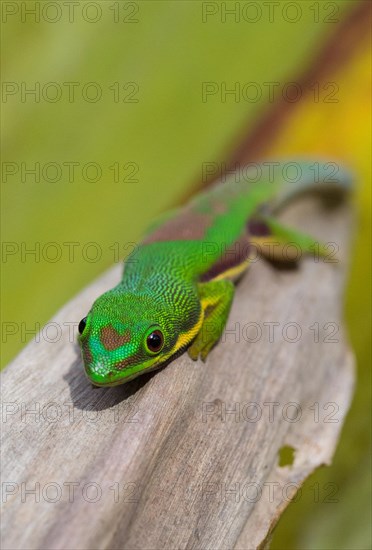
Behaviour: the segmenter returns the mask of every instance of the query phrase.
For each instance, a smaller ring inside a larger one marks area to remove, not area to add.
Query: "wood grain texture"
[[[239,284],[224,339],[204,363],[191,361],[185,354],[162,370],[117,388],[93,388],[84,376],[79,351],[67,323],[77,323],[89,309],[92,300],[119,280],[121,267],[115,267],[60,310],[38,342],[31,342],[2,375],[3,417],[2,421],[3,517],[2,548],[7,549],[204,549],[249,549],[264,546],[273,526],[303,480],[316,468],[331,461],[351,399],[354,378],[353,361],[342,327],[342,307],[351,221],[348,205],[327,211],[308,197],[290,208],[281,219],[339,246],[338,263],[315,262],[313,258],[304,259],[297,270],[279,270],[262,260],[255,263]],[[283,444],[295,448],[295,460],[291,466],[278,466],[278,453]],[[327,342],[334,327],[333,322],[340,328],[331,342]],[[314,335],[314,323],[320,323],[319,342]],[[271,339],[268,323],[278,323]],[[54,343],[46,341],[53,339],[59,326],[62,334]],[[299,325],[301,332],[298,342],[287,341],[295,338]],[[263,334],[254,342],[257,330]]]

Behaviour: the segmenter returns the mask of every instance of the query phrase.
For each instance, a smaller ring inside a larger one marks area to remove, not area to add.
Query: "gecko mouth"
[[[131,365],[133,368],[126,374],[122,364],[119,364],[121,368],[112,370],[107,370],[107,366],[105,366],[104,362],[98,361],[94,364],[84,365],[85,374],[92,384],[99,387],[110,387],[120,385],[130,381],[145,373],[159,369],[166,365],[171,359],[170,357],[167,362],[159,360],[147,367],[143,368],[143,363]]]

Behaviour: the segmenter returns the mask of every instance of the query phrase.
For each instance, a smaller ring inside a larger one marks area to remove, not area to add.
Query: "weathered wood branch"
[[[279,270],[261,260],[255,263],[239,285],[224,339],[205,363],[191,361],[186,354],[157,373],[137,379],[128,385],[105,389],[94,389],[84,376],[78,348],[73,340],[68,322],[78,322],[89,308],[92,300],[119,280],[121,268],[116,266],[69,303],[52,319],[62,330],[62,337],[52,344],[53,329],[43,333],[39,342],[31,342],[3,373],[3,410],[2,439],[3,494],[2,547],[8,549],[99,549],[251,549],[262,545],[295,491],[314,469],[331,461],[353,390],[353,359],[342,330],[342,293],[345,279],[347,248],[351,225],[348,206],[326,211],[311,199],[305,199],[287,212],[282,219],[339,246],[338,263],[315,262],[313,258],[304,259],[297,270]],[[280,468],[277,455],[284,444],[295,448],[294,464]]]

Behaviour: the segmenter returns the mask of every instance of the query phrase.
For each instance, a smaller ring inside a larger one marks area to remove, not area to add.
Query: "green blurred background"
[[[351,17],[357,1],[278,3],[275,9],[262,2],[235,2],[155,1],[132,2],[30,2],[2,2],[2,56],[3,76],[2,133],[4,141],[2,151],[2,367],[32,338],[32,331],[44,323],[72,296],[130,250],[129,242],[136,242],[151,218],[176,204],[202,180],[202,163],[223,161],[243,134],[247,133],[271,107],[267,92],[267,82],[294,83],[337,29],[344,18]],[[369,43],[356,35],[353,54],[347,64],[327,80],[338,84],[338,102],[315,101],[311,92],[302,100],[275,140],[267,146],[267,156],[296,156],[301,153],[335,155],[351,165],[358,175],[355,198],[358,223],[345,308],[349,334],[357,356],[359,381],[354,402],[333,465],[313,475],[304,486],[302,498],[288,508],[275,532],[271,548],[370,548],[370,467],[368,457],[370,418],[370,265],[370,125]],[[338,484],[338,503],[315,503],[311,486],[318,482],[323,488],[328,481]],[[221,82],[229,89],[251,82],[262,90],[262,97],[254,101],[253,87],[248,102],[242,95],[221,97]],[[219,92],[203,101],[202,88],[209,81]],[[40,179],[27,171],[40,164]],[[35,248],[37,254],[24,254]],[[25,91],[36,88],[36,95]]]

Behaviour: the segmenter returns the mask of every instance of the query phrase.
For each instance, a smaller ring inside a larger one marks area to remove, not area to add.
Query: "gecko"
[[[127,382],[144,373],[152,371],[166,365],[187,349],[191,359],[205,361],[210,352],[220,339],[227,321],[234,296],[235,286],[249,265],[253,251],[259,249],[262,256],[268,256],[267,250],[271,251],[271,259],[280,260],[289,243],[294,244],[305,254],[314,253],[315,247],[319,255],[326,255],[326,246],[305,233],[285,226],[276,219],[276,214],[293,199],[307,192],[324,194],[336,192],[337,197],[347,193],[351,186],[352,176],[344,169],[332,163],[302,160],[295,163],[297,177],[288,178],[287,162],[265,162],[239,170],[197,194],[185,206],[177,208],[159,218],[145,233],[143,239],[127,258],[122,279],[119,284],[96,299],[88,313],[78,324],[79,339],[86,376],[95,386],[113,386]],[[337,166],[337,175],[329,176],[329,166]]]

